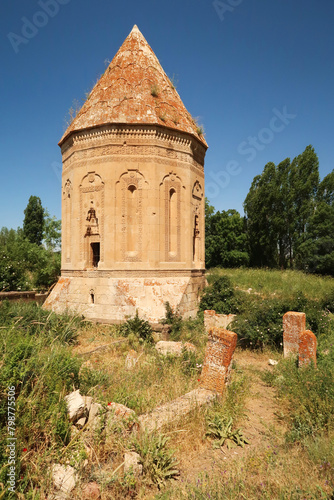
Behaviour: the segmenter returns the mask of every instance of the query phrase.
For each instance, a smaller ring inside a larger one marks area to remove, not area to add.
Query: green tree
[[[299,246],[298,261],[298,266],[311,272],[322,274],[327,274],[334,275],[334,171],[330,172],[319,185],[317,193],[317,204],[315,209],[307,224],[304,240]]]
[[[43,240],[45,243],[47,249],[55,250],[59,249],[61,241],[61,221],[56,218],[55,216],[51,217],[47,209],[44,209],[44,223]]]
[[[317,192],[319,184],[319,161],[313,147],[309,145],[302,154],[296,157],[291,164],[291,179],[290,186],[292,194],[294,227],[293,244],[293,257],[297,259],[300,245],[306,240],[307,236],[306,234],[308,222],[314,213],[316,202]],[[292,266],[292,255],[291,257],[291,268]]]
[[[245,224],[244,220],[236,210],[231,210],[214,213],[214,207],[210,206],[206,199],[206,265],[208,268],[217,266],[226,267],[237,267],[249,264],[248,245]]]
[[[262,174],[255,177],[244,203],[244,208],[247,220],[247,227],[248,237],[250,244],[250,252],[251,264],[257,266],[267,266],[272,267],[276,265],[277,261],[277,207],[278,203],[277,188],[276,168],[274,163],[271,162],[266,165]]]
[[[250,257],[252,265],[273,267],[278,266],[285,269],[288,265],[292,268],[299,259],[299,249],[307,237],[307,225],[315,210],[317,189],[319,184],[319,164],[317,156],[312,146],[307,146],[304,152],[291,161],[288,157],[277,166],[271,162],[266,165],[261,175],[255,177],[244,203],[244,207],[247,220],[247,228],[250,245]]]
[[[25,216],[23,224],[23,231],[26,238],[32,243],[39,245],[41,244],[43,238],[44,222],[44,210],[40,198],[36,196],[30,196],[26,209],[24,211]]]

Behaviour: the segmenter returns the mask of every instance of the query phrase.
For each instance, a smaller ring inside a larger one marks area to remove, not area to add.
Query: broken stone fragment
[[[79,390],[77,390],[69,394],[64,398],[67,404],[67,407],[69,418],[71,422],[75,422],[80,418],[85,415],[86,409],[85,399],[80,395]]]
[[[220,327],[226,329],[229,325],[229,324],[233,322],[237,315],[233,314],[216,314],[215,310],[205,310],[204,313],[204,324],[205,330],[208,334],[210,328],[216,327]]]
[[[103,408],[101,404],[93,402],[90,407],[90,408],[87,425],[90,429],[94,430],[100,426],[102,421],[104,417],[101,413]]]
[[[93,399],[91,396],[83,396],[83,397],[85,404],[87,414],[89,413]]]
[[[118,424],[124,424],[128,429],[132,429],[132,428],[136,423],[136,413],[132,410],[121,404],[112,402],[107,406],[108,412],[106,418],[106,427],[107,431],[111,429]]]
[[[79,497],[83,500],[97,500],[101,498],[100,490],[99,485],[95,482],[90,482],[83,487],[81,496]]]
[[[278,365],[278,361],[271,359],[269,359],[268,362],[269,365],[272,366]]]
[[[132,350],[130,350],[127,355],[125,362],[125,368],[128,369],[132,369],[136,365],[138,358],[138,354],[136,351]]]
[[[179,356],[177,357],[181,356],[182,352],[184,348],[189,352],[196,352],[196,347],[191,343],[186,342],[186,343],[170,341],[159,341],[155,346],[156,350],[161,354],[165,356],[170,355]]]
[[[78,429],[82,429],[85,425],[87,421],[87,417],[82,417],[76,421],[76,424],[75,424]]]
[[[124,456],[124,474],[130,473],[132,472],[135,477],[141,476],[142,474],[143,467],[141,463],[141,458],[139,454],[135,452],[126,452]]]
[[[58,464],[54,464],[52,467],[52,477],[54,485],[57,489],[64,493],[70,493],[74,488],[77,481],[77,474],[74,468],[70,466],[65,466]]]

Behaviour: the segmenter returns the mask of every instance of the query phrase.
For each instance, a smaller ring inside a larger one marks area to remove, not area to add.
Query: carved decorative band
[[[179,270],[174,270],[101,270],[89,270],[85,271],[75,270],[62,270],[61,274],[63,277],[104,278],[144,278],[148,278],[152,279],[159,278],[168,278],[191,277],[193,278],[198,277],[204,277],[205,273],[205,269],[187,269]]]
[[[193,143],[195,151],[197,149],[202,150],[204,155],[206,150],[205,146],[189,133],[184,131],[173,131],[173,130],[152,125],[135,125],[131,126],[123,125],[107,125],[96,128],[75,132],[70,139],[65,142],[62,147],[62,153],[64,154],[68,148],[75,144],[98,139],[99,140],[109,140],[113,138],[122,140],[126,140],[131,138],[138,139],[144,139],[166,141],[170,143],[182,145],[190,147]]]

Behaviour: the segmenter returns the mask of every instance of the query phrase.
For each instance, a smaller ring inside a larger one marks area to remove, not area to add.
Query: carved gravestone
[[[284,357],[291,355],[298,355],[299,351],[299,337],[301,332],[305,331],[306,327],[306,318],[305,313],[295,312],[288,311],[283,317],[283,341]]]
[[[309,330],[307,330],[302,332],[299,336],[299,367],[309,366],[312,362],[316,368],[316,358],[317,340],[315,335]]]
[[[237,334],[221,328],[214,327],[209,330],[208,335],[208,339],[200,382],[202,388],[222,394],[229,377],[232,363],[232,359],[237,343]]]

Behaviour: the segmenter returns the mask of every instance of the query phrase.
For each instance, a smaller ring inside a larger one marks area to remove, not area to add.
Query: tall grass
[[[230,269],[220,269],[216,268],[208,271],[208,278],[209,282],[215,276],[223,274],[229,276],[234,284],[240,288],[246,290],[252,287],[252,291],[266,295],[275,294],[280,297],[288,298],[302,290],[308,298],[322,300],[334,287],[334,278],[307,274],[301,271],[286,270],[258,269],[246,269],[242,268]]]
[[[0,375],[0,482],[6,484],[7,458],[7,397],[8,387],[14,386],[16,399],[15,414],[17,462],[17,470],[21,470],[24,479],[17,478],[17,492],[23,492],[27,485],[27,477],[35,474],[32,469],[32,464],[24,458],[28,454],[36,454],[40,457],[49,453],[49,459],[68,443],[70,426],[63,397],[73,386],[79,384],[79,370],[81,361],[70,354],[67,346],[75,340],[79,319],[60,316],[42,310],[39,306],[32,304],[11,304],[4,302],[0,304],[0,350],[1,354],[0,361],[1,368]]]

